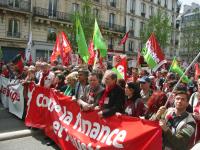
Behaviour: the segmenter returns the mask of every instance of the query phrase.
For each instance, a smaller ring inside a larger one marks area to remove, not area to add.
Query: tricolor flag
[[[27,46],[25,52],[25,58],[26,62],[31,63],[32,61],[31,51],[32,43],[32,32],[30,32],[29,36],[29,40],[27,44]]]
[[[182,78],[182,82],[187,83],[191,82],[190,81],[189,78],[185,75],[183,71],[180,67],[176,59],[177,58],[174,58],[170,67],[169,71],[172,72],[177,73],[180,77],[183,76]]]
[[[127,63],[126,56],[122,56],[121,54],[120,58],[121,58],[120,62],[115,65],[112,69],[112,71],[113,71],[117,74],[117,78],[120,79],[125,79],[126,80],[127,67]]]
[[[119,45],[125,44],[128,38],[128,35],[130,31],[128,31],[123,37],[120,42]]]
[[[98,25],[96,20],[95,18],[95,23],[93,36],[94,50],[99,50],[100,52],[101,57],[106,57],[107,55],[107,44],[105,42],[101,33]]]
[[[155,71],[162,65],[167,62],[165,59],[165,57],[158,43],[154,34],[153,32],[150,37],[146,43],[144,48],[142,49],[141,54],[143,55],[144,59],[150,68],[154,71]]]

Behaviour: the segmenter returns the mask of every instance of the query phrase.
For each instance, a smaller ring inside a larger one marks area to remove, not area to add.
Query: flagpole
[[[169,101],[171,97],[173,92],[174,92],[181,81],[182,79],[191,67],[196,61],[199,57],[200,55],[200,51],[196,57],[195,57],[191,63],[187,68],[180,78],[179,80],[173,89],[166,102],[164,106],[166,107],[167,106]]]

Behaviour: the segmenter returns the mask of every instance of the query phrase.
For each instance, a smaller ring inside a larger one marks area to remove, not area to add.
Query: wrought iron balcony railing
[[[23,11],[30,12],[31,10],[31,6],[30,1],[25,1],[21,0],[15,1],[1,0],[0,1],[0,7],[2,7],[10,9],[19,11]]]
[[[108,23],[110,22],[99,21],[99,25],[105,29],[108,30],[119,32],[123,32],[124,34],[125,30],[125,27],[120,25],[112,24]]]
[[[48,18],[50,19],[64,21],[71,22],[71,18],[72,14],[64,13],[66,12],[55,11],[51,11],[51,10],[39,7],[34,7],[33,11],[33,15],[36,16],[38,16]]]

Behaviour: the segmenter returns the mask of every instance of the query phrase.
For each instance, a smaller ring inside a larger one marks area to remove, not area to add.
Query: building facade
[[[42,57],[48,60],[52,52],[53,46],[55,42],[55,33],[58,33],[64,30],[67,34],[67,36],[73,36],[72,30],[73,24],[71,16],[74,12],[81,11],[81,7],[83,6],[83,0],[8,0],[0,0],[0,46],[3,52],[4,58],[7,62],[18,53],[24,53],[30,32],[32,32],[32,57],[34,61],[38,58]],[[98,18],[98,22],[104,38],[108,45],[109,60],[111,60],[113,54],[122,54],[124,53],[131,57],[136,54],[138,49],[141,49],[140,35],[140,31],[143,27],[145,22],[149,19],[150,16],[156,13],[158,8],[163,9],[167,12],[171,19],[171,23],[175,28],[176,10],[176,0],[90,0],[90,4],[92,9],[92,13]],[[169,49],[164,51],[166,55],[173,56],[175,41],[175,33],[172,36],[172,45]],[[125,45],[119,46],[120,40],[127,31],[130,31],[129,37]]]
[[[177,11],[176,13],[177,7],[177,0],[127,0],[127,6],[126,25],[126,32],[130,31],[130,34],[127,42],[126,45],[127,54],[133,54],[133,56],[136,60],[138,50],[142,49],[142,45],[140,39],[140,32],[144,27],[146,21],[153,15],[157,13],[158,9],[165,11],[165,12],[168,16],[170,20],[170,22],[173,28],[173,31],[171,37],[171,42],[169,47],[163,50],[163,51],[167,57],[168,58],[169,58],[174,55],[175,51],[176,50],[178,46],[176,42],[176,32],[178,31],[176,28],[176,21]]]
[[[11,57],[11,51],[15,56],[19,50],[24,53],[30,32],[32,32],[32,49],[31,53],[34,61],[39,57],[43,57],[48,60],[51,54],[53,47],[55,41],[51,37],[56,36],[51,33],[57,33],[61,31],[65,30],[68,36],[72,34],[71,30],[73,25],[71,17],[74,12],[80,11],[83,4],[83,0],[40,0],[42,1],[34,0],[0,0],[0,15],[1,19],[0,26],[0,45],[4,54],[4,58],[7,62]],[[119,47],[118,44],[121,38],[125,32],[125,15],[126,5],[124,5],[124,0],[91,0],[92,12],[97,16],[99,21],[98,23],[102,31],[104,38],[107,42],[109,51],[110,54],[117,53],[123,53],[123,47]]]
[[[200,5],[196,4],[197,3],[193,3],[190,5],[185,5],[184,8],[183,12],[179,17],[177,20],[177,24],[179,25],[180,34],[179,39],[180,39],[179,48],[179,56],[180,60],[185,60],[188,62],[190,62],[196,57],[200,50],[200,43],[199,39],[200,33]]]

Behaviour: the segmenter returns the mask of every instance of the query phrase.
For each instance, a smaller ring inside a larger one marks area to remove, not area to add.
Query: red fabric
[[[198,80],[198,78],[200,75],[200,71],[199,64],[197,63],[194,65],[195,69],[195,80]]]
[[[119,72],[123,77],[126,81],[127,77],[127,61],[125,56],[119,56],[121,57],[121,61],[114,66]]]
[[[94,63],[95,57],[94,44],[92,40],[91,39],[88,50],[90,55],[88,62],[89,65],[93,65]]]
[[[111,87],[106,87],[102,96],[100,100],[99,101],[99,106],[102,108],[104,104],[105,99],[107,98],[109,93],[116,85],[115,85]]]
[[[53,48],[53,50],[50,61],[51,61],[52,65],[54,61],[58,59],[57,58],[60,54],[61,53],[61,49],[59,35],[57,35],[56,40],[56,42]]]
[[[123,37],[120,42],[119,45],[125,44],[128,38],[128,35],[130,31],[128,31]]]
[[[1,75],[6,78],[10,77],[9,76],[9,71],[7,69],[3,71]]]
[[[25,121],[25,125],[39,128],[43,128],[45,130],[45,134],[58,144],[62,150],[89,149],[98,149],[97,146],[100,146],[100,150],[112,150],[116,149],[117,143],[120,148],[126,150],[132,150],[134,145],[134,149],[141,150],[147,149],[152,150],[162,149],[162,131],[158,123],[146,120],[142,120],[138,118],[129,117],[124,115],[120,117],[114,116],[107,118],[103,119],[98,116],[97,111],[82,112],[79,107],[77,103],[71,100],[71,97],[64,96],[61,93],[55,92],[51,89],[48,89],[40,87],[35,87],[31,98],[30,103]],[[101,138],[100,134],[103,127],[105,130],[105,126],[107,129],[108,136],[106,136],[105,131]],[[82,123],[86,122],[90,124],[92,128],[89,128]],[[119,135],[118,133],[125,133],[124,136]],[[117,136],[119,136],[117,141],[116,138]],[[84,132],[84,125],[86,127]],[[90,136],[93,135],[93,138]],[[82,126],[83,128],[79,128]]]
[[[67,37],[65,33],[63,32],[61,32],[62,39],[62,43],[61,47],[62,45],[61,51],[61,55],[60,53],[63,65],[69,65],[69,63],[70,59],[69,61],[70,56],[69,58],[70,53],[72,50],[70,42]]]
[[[44,82],[49,73],[49,70],[47,73],[43,73],[42,76],[40,83],[40,86],[44,87]]]

